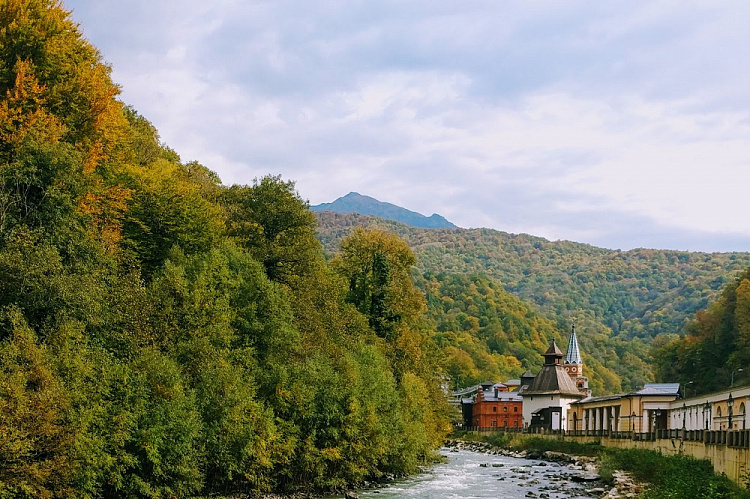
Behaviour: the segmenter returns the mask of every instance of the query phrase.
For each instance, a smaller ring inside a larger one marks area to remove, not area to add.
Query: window
[[[503,408],[504,412],[507,412],[508,409],[507,406],[504,406]]]
[[[514,412],[518,412],[518,408],[516,405],[514,408]]]
[[[505,421],[504,422],[503,426],[506,427],[508,426],[508,422],[507,420]]]
[[[493,406],[493,412],[497,412],[497,406]]]

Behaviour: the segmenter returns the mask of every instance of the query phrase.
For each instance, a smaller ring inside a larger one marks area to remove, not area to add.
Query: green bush
[[[665,456],[655,451],[636,449],[607,449],[599,458],[600,465],[605,474],[617,468],[632,473],[635,480],[650,485],[641,497],[648,498],[683,498],[687,497],[706,498],[750,498],[750,492],[742,489],[724,476],[715,474],[710,461],[681,455],[673,456]]]
[[[551,451],[583,456],[595,456],[604,449],[598,440],[586,443],[580,443],[576,441],[557,439],[551,439],[540,437],[521,437],[512,442],[511,446],[516,449],[521,450]]]
[[[501,447],[508,447],[514,438],[513,434],[502,432],[504,433],[497,433],[493,435],[483,437],[484,441],[494,446]]]

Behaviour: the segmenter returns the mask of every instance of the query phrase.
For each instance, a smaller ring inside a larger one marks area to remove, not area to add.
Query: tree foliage
[[[421,297],[409,279],[414,259],[399,260],[409,249],[395,239],[383,247],[379,263],[377,306],[363,314],[346,299],[350,290],[338,269],[329,265],[315,236],[316,220],[291,183],[276,176],[263,177],[250,186],[223,186],[214,172],[197,162],[184,162],[161,141],[153,124],[116,99],[118,89],[96,50],[85,41],[65,10],[54,0],[10,0],[0,5],[0,497],[177,497],[224,492],[323,490],[390,473],[412,472],[431,459],[446,432],[446,402],[437,382],[439,368],[427,334],[421,327]],[[384,341],[384,326],[395,332]],[[371,323],[369,313],[384,319]]]
[[[704,393],[728,387],[732,381],[744,384],[748,378],[745,367],[750,361],[750,332],[748,328],[750,315],[750,267],[737,277],[734,282],[727,285],[719,298],[714,301],[704,310],[697,312],[688,326],[687,335],[664,340],[654,345],[654,355],[660,377],[674,379],[691,386],[698,393]]]

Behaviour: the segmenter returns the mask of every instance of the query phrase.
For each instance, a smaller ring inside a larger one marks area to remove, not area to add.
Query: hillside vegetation
[[[660,377],[678,380],[685,384],[689,384],[691,391],[688,395],[704,393],[727,388],[733,381],[735,385],[746,385],[750,377],[750,294],[750,269],[746,269],[733,281],[727,285],[719,297],[710,304],[707,309],[698,312],[688,326],[686,336],[678,338],[667,338],[657,343],[654,355]]]
[[[214,172],[196,162],[186,162],[160,141],[156,130],[145,118],[116,99],[118,90],[95,48],[85,41],[65,10],[54,0],[11,0],[0,3],[0,497],[181,497],[219,492],[323,490],[386,474],[414,472],[430,460],[448,429],[445,398],[441,391],[437,353],[420,319],[425,300],[409,278],[415,259],[409,248],[394,235],[363,231],[342,242],[342,254],[328,263],[315,236],[316,220],[291,183],[269,175],[247,185],[223,186]]]
[[[558,331],[567,332],[574,321],[578,325],[579,337],[587,366],[602,378],[602,385],[594,384],[608,392],[628,389],[654,379],[649,348],[655,338],[672,338],[685,332],[685,328],[697,311],[704,309],[737,274],[750,265],[750,253],[697,253],[640,249],[628,251],[610,250],[567,241],[551,241],[523,234],[515,235],[488,229],[417,229],[391,221],[358,215],[329,213],[318,213],[318,236],[327,252],[334,252],[338,241],[356,227],[375,227],[394,232],[406,240],[417,256],[416,272],[420,274],[482,275],[497,280],[505,290],[533,305],[534,310],[553,321]],[[529,356],[520,355],[523,363]],[[529,359],[527,365],[537,362]]]

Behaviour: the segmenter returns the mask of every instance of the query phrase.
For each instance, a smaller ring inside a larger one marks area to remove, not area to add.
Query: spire
[[[575,326],[573,324],[568,347],[564,362],[565,365],[581,365],[582,361],[579,348],[576,334],[575,330]]]

